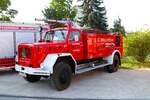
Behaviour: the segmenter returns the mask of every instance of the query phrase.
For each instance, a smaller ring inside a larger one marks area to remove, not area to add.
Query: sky
[[[149,14],[150,6],[150,0],[104,0],[104,4],[106,8],[107,12],[108,22],[111,28],[113,24],[113,21],[119,17],[122,19],[122,25],[124,25],[127,31],[134,31],[138,30],[142,28],[150,28],[150,12]],[[16,22],[27,22],[31,23],[36,21],[33,20],[36,18],[43,18],[42,12],[41,11],[48,5],[51,0],[11,0],[11,8],[18,10],[19,12],[15,19],[13,20]],[[75,5],[77,3],[76,0],[74,2]]]

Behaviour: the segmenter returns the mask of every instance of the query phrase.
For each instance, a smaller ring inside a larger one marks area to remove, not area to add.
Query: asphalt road
[[[36,100],[40,99],[51,100],[61,99],[59,100],[66,99],[74,99],[78,100],[80,99],[84,100],[91,99],[150,99],[150,70],[130,70],[120,69],[118,72],[110,74],[110,73],[105,72],[102,70],[96,70],[79,75],[73,76],[73,79],[71,85],[68,89],[65,90],[60,92],[56,91],[50,84],[50,80],[46,79],[42,79],[42,80],[36,83],[29,83],[25,81],[22,77],[18,75],[18,73],[11,71],[0,71],[0,99],[7,100],[21,100],[21,98],[24,98],[24,100]]]

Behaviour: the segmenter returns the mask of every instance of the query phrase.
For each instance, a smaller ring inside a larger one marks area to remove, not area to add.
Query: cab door
[[[83,45],[81,33],[77,30],[74,30],[70,32],[70,35],[68,41],[69,51],[75,59],[79,61],[79,60],[83,59]]]

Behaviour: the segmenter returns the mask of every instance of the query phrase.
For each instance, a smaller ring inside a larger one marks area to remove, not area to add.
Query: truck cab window
[[[75,31],[71,32],[69,39],[69,41],[79,41],[80,39],[80,33],[78,31]]]
[[[45,38],[46,41],[64,41],[65,40],[67,35],[67,31],[65,30],[52,30],[54,31],[50,31],[46,33]]]

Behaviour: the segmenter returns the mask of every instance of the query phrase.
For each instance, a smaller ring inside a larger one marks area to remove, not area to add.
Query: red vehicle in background
[[[121,64],[121,60],[123,53],[123,39],[121,33],[108,33],[93,29],[87,29],[75,28],[73,24],[69,21],[58,21],[50,20],[49,23],[54,25],[63,24],[67,25],[67,27],[51,28],[46,33],[44,38],[41,42],[37,43],[27,44],[20,44],[18,48],[18,60],[16,63],[16,71],[20,72],[26,80],[30,82],[34,82],[39,81],[41,77],[49,77],[51,78],[54,85],[57,90],[63,90],[67,88],[70,84],[71,82],[72,74],[78,74],[95,69],[103,67],[105,67],[106,70],[111,73],[116,72]]]
[[[48,30],[45,29],[49,28],[44,24],[40,24],[28,23],[22,23],[6,22],[0,22],[0,45],[1,43],[0,48],[0,70],[3,69],[5,70],[9,68],[10,70],[10,68],[14,69],[15,67],[15,61],[16,55],[18,51],[17,49],[19,44],[22,43],[34,43],[39,41],[40,39],[40,34],[41,32],[39,30],[41,25],[43,28],[43,32]]]

